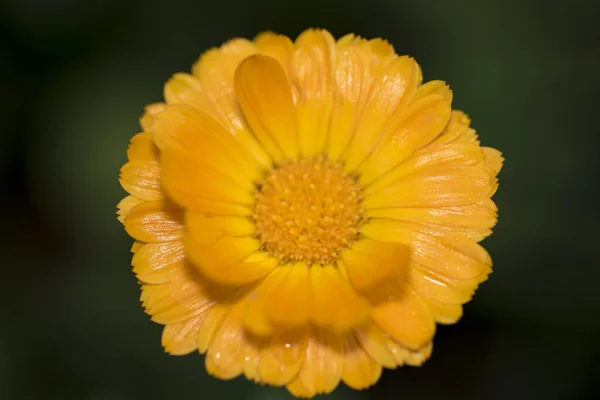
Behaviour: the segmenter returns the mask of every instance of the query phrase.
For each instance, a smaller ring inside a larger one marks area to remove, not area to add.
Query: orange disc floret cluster
[[[208,373],[225,380],[242,375],[258,383],[286,387],[294,396],[308,397],[333,391],[341,381],[353,389],[364,389],[378,381],[383,368],[421,364],[430,356],[436,323],[452,324],[462,316],[462,307],[491,272],[491,259],[479,242],[491,234],[498,212],[492,199],[503,160],[499,151],[481,146],[466,114],[451,109],[452,93],[443,81],[422,82],[421,70],[413,58],[397,55],[391,45],[382,39],[367,40],[350,34],[336,40],[327,31],[310,29],[296,39],[265,32],[252,41],[237,38],[202,55],[190,74],[176,73],[165,85],[163,102],[148,106],[140,122],[143,131],[132,138],[119,181],[129,194],[119,204],[119,219],[134,240],[132,267],[142,286],[142,306],[155,322],[164,325],[162,343],[168,354],[204,353]]]
[[[276,170],[272,171],[260,186],[255,207],[255,221],[260,239],[265,246],[266,251],[285,261],[304,261],[310,264],[317,263],[335,262],[344,248],[349,247],[358,232],[358,224],[362,218],[363,211],[360,207],[361,193],[354,179],[346,174],[341,165],[334,165],[322,156],[281,164]]]

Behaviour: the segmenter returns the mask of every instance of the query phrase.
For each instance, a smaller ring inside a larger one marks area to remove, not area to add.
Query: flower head
[[[251,41],[237,38],[202,55],[190,74],[175,74],[164,87],[165,102],[148,106],[141,120],[142,132],[132,138],[120,182],[129,194],[119,205],[119,218],[134,241],[132,265],[142,287],[141,303],[155,322],[165,325],[161,342],[169,354],[206,353],[206,370],[217,378],[230,379],[242,374],[257,382],[285,387],[296,396],[308,397],[333,391],[340,381],[357,390],[375,384],[384,368],[422,364],[431,353],[436,323],[451,324],[461,318],[462,308],[491,271],[491,258],[478,242],[488,236],[496,222],[496,208],[492,200],[503,159],[497,150],[481,147],[466,115],[451,108],[452,92],[442,80],[423,83],[420,68],[413,58],[396,55],[391,45],[381,39],[367,40],[348,34],[337,41],[325,30],[306,30],[296,40],[266,32]]]

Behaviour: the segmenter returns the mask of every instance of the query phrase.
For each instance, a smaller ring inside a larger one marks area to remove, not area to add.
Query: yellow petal
[[[200,161],[187,154],[168,148],[161,153],[162,181],[164,189],[174,201],[186,208],[193,210],[201,210],[205,207],[205,203],[197,201],[198,199],[224,203],[232,203],[240,205],[252,205],[254,199],[250,188],[251,182],[247,181],[246,187],[242,186],[226,173]]]
[[[358,390],[362,390],[367,388],[376,383],[380,377],[382,372],[382,366],[378,363],[366,353],[353,334],[346,336],[344,351],[344,366],[342,375],[342,379],[344,383],[353,389]]]
[[[278,61],[286,73],[289,82],[291,83],[292,71],[292,58],[295,50],[295,46],[288,36],[276,34],[272,32],[263,32],[254,39],[255,44],[261,54],[272,57]]]
[[[451,304],[463,304],[469,301],[472,296],[472,291],[468,289],[457,287],[444,277],[413,265],[408,274],[408,282],[415,291],[425,299],[431,299],[442,303]]]
[[[144,203],[137,206],[132,209],[125,219],[124,223],[125,229],[129,235],[138,240],[146,242],[162,242],[175,240],[181,238],[183,231],[183,225],[181,211],[161,201]]]
[[[436,300],[430,299],[423,299],[423,301],[426,305],[429,310],[437,323],[444,324],[453,324],[457,322],[462,316],[463,308],[461,304],[449,304],[441,302]]]
[[[308,331],[305,327],[300,329],[281,331],[274,335],[270,341],[260,353],[259,370],[261,381],[271,385],[280,386],[290,383],[297,375],[304,361],[308,339]]]
[[[421,348],[416,350],[411,350],[400,344],[391,338],[387,336],[385,341],[388,351],[392,354],[396,361],[396,365],[399,366],[405,365],[418,366],[428,359],[431,354],[432,348],[432,342],[430,341]]]
[[[144,284],[142,288],[141,300],[146,313],[152,316],[152,320],[161,324],[174,324],[183,322],[198,315],[206,312],[219,300],[211,295],[193,274],[186,274],[177,279],[159,285]]]
[[[483,152],[479,146],[473,143],[452,143],[445,145],[436,147],[426,151],[416,153],[408,159],[397,166],[368,185],[365,190],[365,196],[375,193],[405,177],[419,173],[424,174],[433,169],[452,166],[456,167],[477,166],[484,158]]]
[[[428,151],[433,148],[451,143],[472,143],[478,145],[479,143],[475,131],[469,127],[471,122],[467,115],[463,112],[458,110],[453,110],[447,125],[440,135],[428,145],[417,151]]]
[[[208,373],[221,379],[232,379],[243,373],[247,363],[254,364],[256,355],[258,350],[250,337],[245,334],[241,324],[241,313],[242,303],[237,303],[231,310],[222,322],[215,333],[207,352],[205,361],[206,367]],[[252,375],[252,371],[247,372]]]
[[[122,167],[119,181],[125,190],[136,197],[143,200],[150,201],[160,200],[163,196],[160,186],[160,168],[158,164],[158,150],[154,144],[149,133],[141,133],[134,136],[131,140],[127,153],[129,161]]]
[[[399,299],[395,301],[378,304],[374,306],[371,312],[371,317],[375,324],[397,341],[407,347],[415,350],[422,347],[431,340],[435,332],[435,323],[429,310],[423,302],[410,288],[406,288],[403,296]]]
[[[305,325],[309,320],[313,307],[312,289],[310,275],[310,267],[303,263],[296,263],[298,264],[278,267],[290,270],[269,295],[269,301],[264,303],[265,313],[273,325],[292,326],[292,327]]]
[[[410,351],[406,359],[406,364],[412,366],[418,366],[422,365],[425,361],[429,359],[432,353],[433,348],[433,344],[434,343],[430,342],[422,348],[418,350],[414,351]]]
[[[152,139],[152,135],[147,132],[136,134],[131,140],[127,152],[128,161],[135,161],[154,162],[158,163],[159,159],[159,151]]]
[[[385,280],[397,278],[404,272],[407,265],[410,251],[407,246],[378,242],[368,239],[353,242],[351,249],[346,250],[343,254],[341,259],[344,264],[344,268],[348,275],[349,280],[358,291],[363,291],[371,288]]]
[[[253,132],[266,150],[274,160],[279,161],[283,158],[294,159],[298,154],[298,139],[296,113],[286,75],[282,67],[274,58],[260,55],[255,55],[248,58],[241,63],[236,71],[235,80],[235,90],[242,110]]]
[[[202,245],[212,245],[219,239],[224,236],[242,237],[251,236],[255,233],[255,225],[246,218],[234,216],[209,216],[202,212],[187,211],[185,215],[186,228],[194,237],[195,242]]]
[[[392,60],[375,79],[372,85],[371,91],[357,126],[355,135],[344,156],[347,170],[354,171],[359,165],[371,152],[375,146],[382,130],[394,114],[399,115],[403,114],[418,85],[419,68],[414,59],[404,56]]]
[[[422,174],[414,174],[401,179],[389,185],[366,197],[363,203],[364,209],[404,207],[451,207],[472,204],[488,197],[493,193],[495,182],[488,172],[478,167],[449,167],[432,170]]]
[[[334,39],[326,30],[307,30],[300,35],[296,41],[297,48],[293,56],[293,81],[298,91],[297,109],[298,113],[299,144],[301,154],[306,157],[322,152],[329,128],[331,111],[333,106],[333,98],[331,76],[332,67],[331,62],[334,51]]]
[[[155,103],[149,105],[145,107],[145,112],[139,121],[142,128],[144,132],[150,132],[150,130],[156,115],[164,110],[167,104],[161,103]]]
[[[217,49],[212,49],[203,54],[193,68],[193,73],[199,80],[202,87],[202,91],[211,107],[211,111],[207,113],[221,123],[227,130],[242,146],[250,152],[261,166],[268,168],[271,164],[270,158],[252,134],[239,107],[234,88],[234,76],[236,68],[245,58],[257,52],[256,45],[245,39],[233,39]]]
[[[134,162],[128,162],[121,168],[120,173],[119,181],[124,189],[133,196],[146,201],[155,201],[160,200],[163,196],[161,189],[161,184],[160,179],[161,169],[158,163],[140,162],[132,161]]]
[[[207,351],[217,330],[228,313],[232,306],[226,303],[217,303],[206,310],[203,314],[204,318],[198,332],[197,345],[198,350],[202,355]]]
[[[294,396],[298,398],[311,398],[316,395],[316,391],[313,387],[309,388],[302,383],[297,376],[295,379],[286,385],[286,389]]]
[[[140,250],[146,244],[143,242],[139,241],[135,241],[131,247],[130,251],[133,253],[135,253]]]
[[[368,237],[377,240],[402,243],[412,248],[411,261],[431,271],[449,278],[463,280],[472,279],[481,275],[491,264],[491,259],[485,249],[472,240],[458,233],[438,231],[410,223],[390,220],[382,221],[373,221],[362,228],[362,232]]]
[[[310,269],[314,300],[314,309],[312,317],[313,322],[319,326],[326,327],[336,332],[343,333],[365,322],[368,316],[368,304],[364,299],[358,296],[350,285],[342,276],[336,267],[328,265],[322,266],[314,266]]]
[[[211,279],[223,284],[237,286],[252,282],[269,274],[278,263],[277,259],[266,256],[257,261],[252,260],[253,253],[258,252],[261,245],[259,241],[253,238],[243,237],[223,236],[214,243],[206,245],[200,244],[197,240],[194,232],[190,231],[184,237],[186,253],[191,260],[202,273]]]
[[[162,344],[166,352],[172,355],[185,355],[197,349],[197,339],[198,331],[205,316],[201,314],[184,322],[167,325],[163,328],[162,339],[161,338]]]
[[[385,209],[373,209],[367,211],[367,216],[371,218],[383,218],[430,225],[434,225],[436,229],[441,229],[459,232],[467,236],[476,241],[480,240],[491,233],[491,229],[497,222],[497,210],[493,202],[489,199],[483,199],[483,200],[473,204],[455,207],[428,208],[422,207],[404,207]]]
[[[325,30],[317,29],[308,29],[298,36],[295,42],[297,49],[293,56],[294,82],[298,89],[299,95],[299,100],[314,98],[322,98],[330,95],[331,65],[331,60],[333,56],[335,48],[335,41],[331,34]]]
[[[332,392],[336,388],[340,381],[343,369],[343,362],[344,346],[343,337],[334,335],[324,330],[317,329],[311,337],[309,341],[306,349],[304,362],[298,374],[298,378],[302,384],[308,391],[317,394],[327,394]]]
[[[425,145],[438,136],[447,123],[451,112],[450,103],[440,95],[430,95],[412,104],[401,117],[394,118],[382,134],[381,139],[365,164],[359,180],[361,184],[365,185],[389,171],[408,157],[417,149]]]
[[[396,354],[393,353],[388,346],[389,338],[384,335],[382,331],[371,322],[368,323],[368,324],[355,331],[356,337],[358,341],[367,354],[379,364],[386,368],[392,369],[399,365]]]
[[[214,114],[213,109],[199,79],[192,75],[184,73],[177,73],[165,84],[164,91],[164,98],[168,104],[172,104],[181,103],[190,105],[196,109],[209,115]]]
[[[483,147],[483,151],[485,155],[485,166],[493,172],[493,176],[497,176],[501,169],[504,159],[501,152],[493,148]]]
[[[167,109],[156,117],[152,127],[153,140],[162,151],[169,148],[177,151],[204,165],[208,165],[228,176],[244,187],[251,187],[251,181],[256,180],[260,177],[261,171],[256,162],[244,148],[230,135],[226,132],[222,125],[208,115],[184,104],[170,104]]]
[[[270,275],[263,279],[260,283],[247,298],[246,305],[243,315],[243,322],[246,329],[255,335],[260,336],[269,336],[273,334],[273,325],[266,312],[266,304],[272,301],[271,294],[287,276],[291,272],[292,268],[286,268],[279,266],[272,271]]]
[[[183,243],[177,239],[177,241],[157,243],[147,243],[135,253],[132,259],[133,270],[139,280],[145,283],[156,284],[165,283],[171,280],[179,278],[188,273],[184,263],[185,256]]]
[[[118,210],[117,212],[118,220],[123,224],[125,219],[132,209],[140,204],[146,202],[140,199],[133,196],[127,196],[120,201],[117,206]]]
[[[331,119],[328,146],[328,154],[331,160],[339,159],[353,136],[358,119],[367,99],[373,80],[371,68],[373,56],[368,50],[361,46],[355,45],[338,46],[334,62],[334,104]]]
[[[453,96],[452,92],[449,87],[444,81],[437,80],[433,80],[426,83],[420,86],[415,93],[412,102],[414,103],[428,96],[433,94],[442,96],[448,103],[452,103]]]

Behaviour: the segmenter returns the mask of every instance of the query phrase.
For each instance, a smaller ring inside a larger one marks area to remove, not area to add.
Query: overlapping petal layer
[[[134,240],[132,269],[142,287],[141,304],[155,322],[165,325],[161,341],[168,354],[206,353],[207,372],[224,380],[242,375],[255,382],[285,387],[299,398],[332,392],[341,381],[359,391],[376,383],[384,368],[421,364],[430,356],[436,323],[452,324],[462,317],[462,307],[491,272],[491,258],[479,242],[490,234],[498,214],[492,198],[503,161],[500,151],[481,146],[466,114],[452,109],[452,92],[442,80],[423,83],[421,69],[413,58],[396,55],[391,45],[380,39],[367,40],[349,34],[336,41],[326,30],[309,29],[294,40],[267,31],[252,41],[237,38],[202,55],[189,74],[177,73],[164,85],[165,102],[148,105],[140,121],[143,132],[132,138],[119,180],[129,195],[118,204],[118,218]],[[273,255],[261,237],[259,226],[287,230],[270,232],[269,239],[284,250],[308,237],[326,238],[342,247],[304,246],[313,253],[302,259],[302,251]],[[286,217],[255,212],[258,196],[274,195],[266,204],[286,210]],[[348,222],[329,217],[342,214],[351,216],[352,228],[343,224],[343,237],[326,236],[327,227]],[[292,205],[286,202],[287,189],[301,187],[301,182],[308,182]],[[270,173],[296,162],[304,163],[281,179]],[[317,182],[309,179],[306,168],[328,168]],[[281,218],[270,224],[258,224],[257,218]],[[352,193],[352,202],[339,201],[343,193]],[[320,221],[314,221],[317,204],[323,211]],[[269,191],[259,192],[269,175]],[[360,189],[343,189],[346,181]]]

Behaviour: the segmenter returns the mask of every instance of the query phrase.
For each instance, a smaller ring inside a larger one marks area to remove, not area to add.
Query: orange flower
[[[430,356],[436,323],[451,324],[461,318],[462,308],[491,271],[491,258],[478,242],[488,236],[496,222],[496,208],[492,200],[503,159],[497,150],[481,147],[466,115],[451,109],[452,93],[443,81],[422,82],[421,69],[411,57],[396,55],[391,45],[381,39],[367,40],[349,34],[336,41],[326,30],[306,30],[294,42],[284,36],[264,32],[253,41],[235,39],[202,55],[190,74],[175,74],[164,87],[165,102],[148,106],[141,120],[142,132],[132,138],[120,182],[129,194],[119,205],[119,218],[134,240],[132,267],[142,286],[141,303],[155,322],[165,325],[161,342],[169,354],[206,353],[206,370],[217,378],[230,379],[242,374],[255,382],[285,387],[296,396],[309,397],[334,390],[340,381],[357,390],[374,385],[384,368],[421,364]]]

